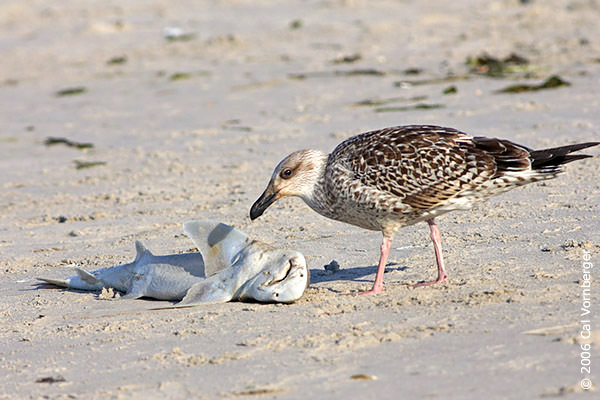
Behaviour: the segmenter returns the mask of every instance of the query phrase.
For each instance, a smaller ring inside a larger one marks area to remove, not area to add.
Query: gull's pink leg
[[[391,248],[391,244],[392,242],[391,238],[384,237],[380,249],[381,253],[378,267],[375,280],[373,286],[371,290],[357,293],[360,295],[369,294],[376,294],[380,293],[384,290],[383,281],[383,277],[386,264]]]
[[[438,271],[438,275],[437,280],[421,282],[410,286],[417,287],[431,285],[437,283],[441,283],[446,281],[448,276],[445,270],[444,266],[444,262],[442,253],[441,242],[441,233],[439,229],[433,219],[427,220],[430,228],[430,236],[434,246],[437,263]]]

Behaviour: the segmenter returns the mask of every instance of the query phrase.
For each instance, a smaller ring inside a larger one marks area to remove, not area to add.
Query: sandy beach
[[[373,399],[430,398],[459,399],[592,398],[600,378],[597,273],[592,268],[590,339],[581,339],[583,259],[600,264],[600,149],[585,150],[596,157],[572,163],[560,178],[516,189],[466,212],[453,212],[438,219],[449,276],[449,283],[414,289],[406,285],[435,277],[435,258],[426,223],[404,228],[395,237],[385,276],[385,293],[373,296],[342,296],[372,287],[382,235],[325,219],[297,199],[279,200],[257,221],[249,221],[249,208],[262,192],[276,164],[287,154],[302,147],[331,151],[340,141],[357,133],[395,125],[434,124],[457,128],[473,135],[505,138],[535,149],[600,140],[600,2],[580,0],[406,1],[140,1],[78,1],[4,0],[0,5],[0,346],[0,399]],[[302,299],[291,305],[235,302],[184,309],[152,311],[171,302],[118,299],[112,292],[90,293],[39,286],[36,277],[64,278],[73,274],[72,264],[89,271],[134,260],[136,239],[158,254],[187,252],[195,247],[180,225],[191,219],[222,221],[274,246],[298,250],[306,256],[312,280]],[[582,345],[591,342],[591,373],[582,372]],[[335,259],[342,269],[327,275],[323,267]],[[584,378],[593,383],[591,390],[581,389]],[[52,145],[47,138],[68,139]]]

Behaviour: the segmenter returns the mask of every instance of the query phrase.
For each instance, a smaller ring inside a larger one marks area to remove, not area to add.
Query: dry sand
[[[560,179],[520,188],[469,211],[439,218],[450,277],[448,284],[411,290],[404,284],[435,277],[434,255],[425,223],[404,229],[395,238],[382,296],[359,297],[338,295],[368,288],[373,282],[381,235],[327,220],[309,210],[298,198],[279,202],[251,224],[247,210],[265,187],[273,167],[285,154],[305,146],[329,151],[343,138],[366,130],[411,123],[431,123],[455,127],[473,134],[506,138],[536,148],[600,139],[600,4],[592,0],[416,1],[236,1],[77,1],[5,0],[0,3],[0,291],[0,399],[37,398],[207,398],[351,399],[446,398],[450,399],[572,397],[580,393],[581,265],[586,250],[594,263],[600,262],[600,156],[572,164]],[[231,303],[179,310],[150,311],[166,302],[113,300],[111,293],[97,294],[36,287],[35,276],[66,277],[72,262],[90,270],[132,260],[136,238],[158,254],[188,250],[194,245],[182,234],[181,223],[191,219],[212,219],[231,224],[263,241],[305,253],[313,279],[303,298],[292,306]],[[465,59],[485,53],[502,58],[514,52],[530,60],[529,66],[499,79],[472,72]],[[498,94],[494,91],[515,83],[539,83],[555,73],[572,85],[533,93]],[[43,144],[49,136],[93,143],[92,150]],[[376,112],[376,106],[355,106],[355,102],[391,100],[385,107],[410,107],[405,111]],[[178,27],[195,37],[168,42],[162,34],[165,27]],[[593,346],[591,381],[599,383],[600,353]],[[342,266],[337,274],[325,275],[322,266],[334,259]],[[81,94],[57,96],[59,90],[85,87]],[[76,162],[98,162],[106,164],[79,169]],[[440,108],[409,108],[417,104],[444,105]],[[593,324],[593,344],[598,346],[597,324]],[[441,93],[453,84],[457,94]],[[451,74],[458,79],[435,82]]]

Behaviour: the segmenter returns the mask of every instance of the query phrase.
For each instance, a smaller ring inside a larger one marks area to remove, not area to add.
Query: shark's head
[[[238,294],[240,300],[248,300],[264,302],[292,303],[301,297],[309,283],[309,271],[304,257],[301,253],[294,251],[277,250],[273,249],[265,261],[264,266],[260,272],[244,284],[240,289]]]
[[[208,221],[189,221],[184,224],[184,230],[192,239],[202,254],[206,279],[193,285],[178,306],[186,306],[207,303],[219,303],[233,300],[292,303],[300,298],[309,284],[309,271],[304,256],[297,251],[277,249],[267,244],[250,239],[247,235],[230,226],[220,223]]]

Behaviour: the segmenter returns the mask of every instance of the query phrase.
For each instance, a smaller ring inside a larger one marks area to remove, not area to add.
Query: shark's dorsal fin
[[[149,254],[147,255],[152,255],[152,253],[145,246],[141,241],[137,240],[135,243],[136,249],[136,257],[134,261],[134,263],[139,262],[144,255]]]
[[[244,248],[250,244],[252,240],[247,235],[232,227],[221,223],[210,221],[198,221],[194,220],[183,223],[183,227],[184,231],[192,240],[202,255],[204,261],[206,277],[209,277],[231,266],[235,261],[236,255]]]

